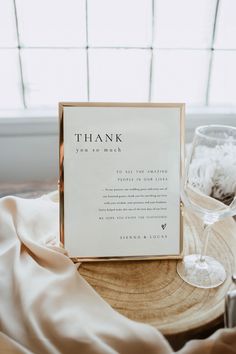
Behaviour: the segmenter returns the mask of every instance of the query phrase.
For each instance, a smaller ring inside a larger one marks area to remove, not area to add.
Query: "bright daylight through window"
[[[236,114],[236,0],[39,0],[0,0],[0,142],[1,164],[0,183],[23,183],[28,184],[35,181],[58,181],[58,102],[87,102],[186,102],[186,119],[185,132],[186,142],[190,142],[195,128],[200,125],[211,124],[223,124],[234,125]]]
[[[49,0],[34,1],[28,0],[0,0],[0,92],[1,96],[0,105],[1,110],[57,108],[58,101],[129,101],[186,102],[189,107],[219,106],[229,107],[236,106],[236,62],[236,0],[118,0]]]

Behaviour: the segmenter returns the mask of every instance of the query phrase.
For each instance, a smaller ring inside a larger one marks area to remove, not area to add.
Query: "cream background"
[[[179,192],[180,176],[180,108],[170,107],[64,107],[64,174],[65,246],[71,257],[131,256],[154,255],[177,255],[181,252],[179,248],[180,212]],[[157,187],[154,183],[127,182],[122,184],[117,183],[115,173],[117,169],[123,170],[128,169],[167,169],[169,174],[168,189],[168,200],[167,221],[161,219],[110,221],[99,222],[97,209],[101,206],[101,190],[107,187],[117,188],[124,187],[128,188],[137,187]],[[89,133],[100,134],[111,133],[121,133],[123,142],[119,144],[109,143],[76,143],[74,133]],[[169,224],[165,231],[168,236],[168,241],[150,240],[146,241],[140,240],[136,242],[128,240],[121,241],[119,237],[123,235],[154,234],[161,233],[162,229],[159,225],[165,221]],[[119,153],[75,153],[76,147],[112,148],[119,146],[123,151]]]

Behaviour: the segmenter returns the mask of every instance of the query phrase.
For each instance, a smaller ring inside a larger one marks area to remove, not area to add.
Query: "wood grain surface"
[[[203,289],[195,288],[182,281],[176,271],[176,260],[137,261],[86,263],[81,264],[79,271],[101,296],[117,311],[131,319],[151,324],[169,338],[179,336],[187,339],[193,337],[202,331],[217,326],[222,320],[224,309],[224,297],[227,291],[232,287],[231,276],[235,271],[236,249],[236,225],[233,219],[229,218],[215,224],[209,243],[207,254],[213,256],[223,264],[227,272],[227,279],[220,287],[213,289]],[[201,245],[201,232],[202,227],[198,219],[189,213],[185,216],[184,235],[184,249],[186,254],[198,252]]]

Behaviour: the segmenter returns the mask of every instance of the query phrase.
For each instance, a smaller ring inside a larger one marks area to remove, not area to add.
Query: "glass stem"
[[[208,244],[209,237],[211,230],[211,224],[204,224],[203,231],[203,246],[201,250],[200,261],[201,262],[205,262],[205,258]]]

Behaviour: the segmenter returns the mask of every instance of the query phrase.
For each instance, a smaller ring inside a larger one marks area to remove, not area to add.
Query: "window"
[[[174,101],[186,102],[189,107],[236,106],[236,0],[70,0],[0,0],[0,109],[56,109],[58,101],[155,101],[159,102]]]
[[[0,0],[0,157],[1,165],[0,184],[12,184],[26,183],[27,191],[31,182],[56,181],[58,177],[58,137],[57,110],[58,101],[88,101],[187,102],[186,141],[191,141],[194,128],[198,125],[213,123],[235,125],[236,111],[236,0],[230,0],[33,0]]]

